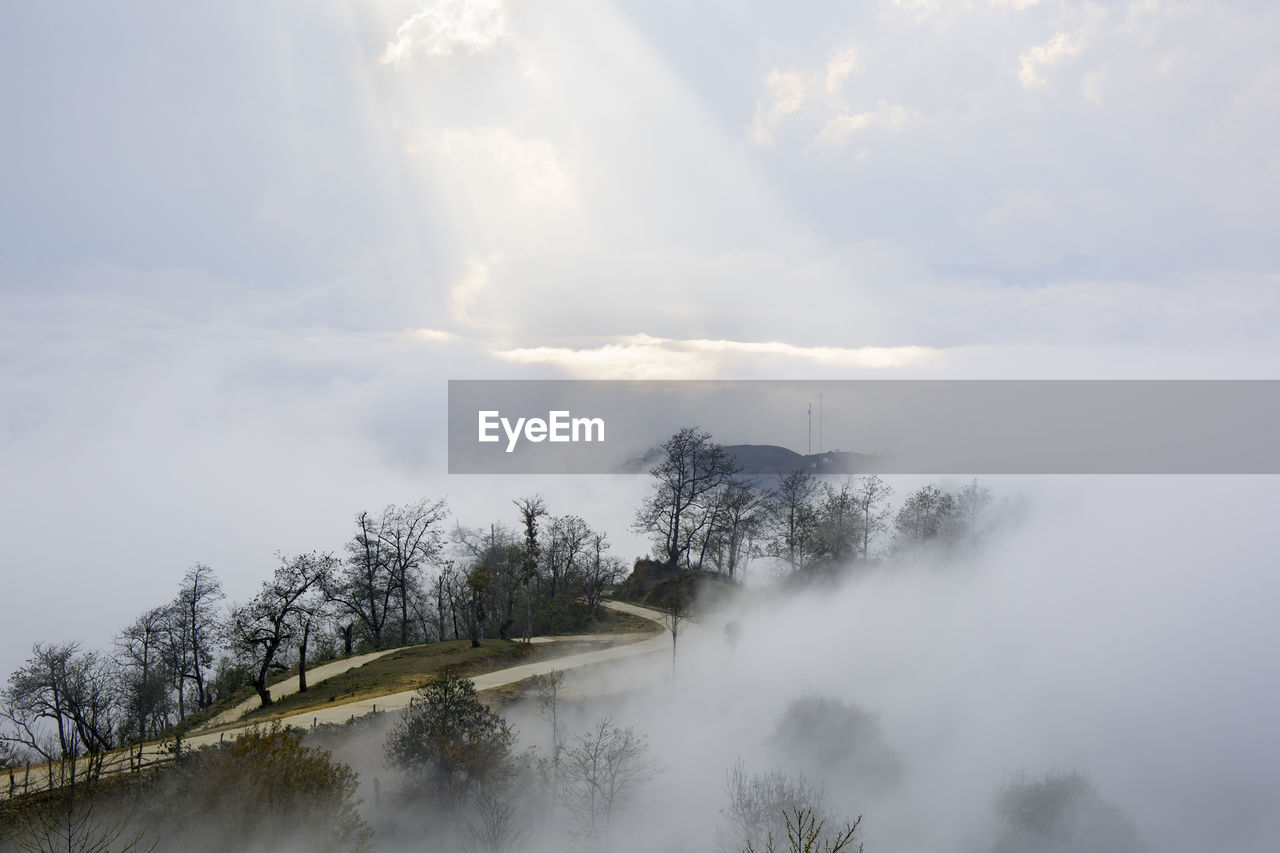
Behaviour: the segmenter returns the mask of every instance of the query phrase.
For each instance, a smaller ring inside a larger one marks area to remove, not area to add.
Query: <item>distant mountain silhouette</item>
[[[830,451],[822,453],[805,455],[781,446],[769,445],[742,444],[725,446],[725,451],[735,460],[743,475],[784,475],[800,469],[809,469],[816,475],[856,474],[868,470],[875,457],[869,454],[841,451]],[[662,447],[655,447],[629,459],[623,469],[630,473],[643,473],[663,459]]]

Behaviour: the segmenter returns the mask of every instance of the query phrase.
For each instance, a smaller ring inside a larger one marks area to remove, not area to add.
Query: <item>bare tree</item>
[[[58,793],[53,800],[19,811],[20,828],[16,840],[17,847],[29,853],[130,853],[155,850],[156,844],[146,842],[145,833],[131,831],[127,822],[122,819],[108,819],[99,815],[94,799],[87,796],[75,796],[72,790],[65,790]]]
[[[308,606],[309,594],[323,586],[335,560],[329,555],[321,556],[313,553],[290,558],[280,557],[281,563],[271,581],[265,582],[259,594],[245,605],[233,609],[229,620],[232,643],[243,658],[253,665],[252,683],[265,708],[273,703],[266,683],[281,649],[296,638],[299,626],[298,612]]]
[[[843,829],[832,834],[824,834],[824,822],[815,816],[810,809],[786,810],[783,815],[787,839],[787,853],[837,853],[847,849],[854,853],[853,842],[862,820],[860,815],[852,824],[846,824]],[[775,839],[770,835],[762,853],[774,853],[777,849]],[[756,847],[747,843],[743,853],[756,853]],[[861,853],[863,845],[859,844],[855,851]]]
[[[952,536],[959,549],[971,552],[979,548],[990,534],[995,522],[991,515],[993,498],[989,489],[973,479],[957,493],[952,521],[954,528]]]
[[[560,798],[574,822],[578,835],[587,840],[599,840],[601,847],[607,848],[611,826],[652,778],[656,771],[646,756],[647,744],[644,737],[629,727],[619,728],[606,718],[594,728],[579,736],[564,750],[560,778]]]
[[[809,469],[800,469],[783,476],[772,491],[770,505],[768,551],[773,556],[786,562],[791,574],[807,566],[812,548],[814,517],[813,499],[819,485]]]
[[[144,742],[148,735],[156,734],[168,725],[168,703],[165,674],[163,670],[162,647],[167,634],[168,607],[156,607],[144,613],[117,635],[115,642],[116,660],[121,670],[121,691],[126,711],[135,723],[138,743]]]
[[[793,778],[777,770],[761,774],[748,774],[742,761],[738,760],[729,770],[726,780],[727,807],[723,812],[729,825],[719,831],[719,847],[726,852],[768,843],[769,839],[785,837],[787,833],[786,816],[807,809],[818,822],[825,822],[828,816],[824,793],[802,776]]]
[[[400,645],[409,644],[409,628],[410,596],[416,592],[422,572],[426,565],[436,559],[441,549],[442,539],[440,523],[450,514],[444,499],[433,501],[423,499],[415,503],[397,507],[389,507],[384,511],[378,535],[387,557],[391,580],[400,612]]]
[[[714,442],[708,432],[696,427],[686,427],[675,434],[663,444],[664,459],[649,470],[653,479],[652,492],[638,511],[633,526],[637,532],[649,534],[653,538],[655,552],[671,567],[689,567],[691,550],[712,520],[715,494],[737,470],[735,464],[722,446]]]
[[[592,619],[598,618],[600,605],[607,589],[617,583],[625,575],[626,567],[622,559],[605,553],[611,547],[606,534],[593,531],[588,546],[588,555],[583,564],[582,583],[582,597],[588,607],[589,614]]]
[[[888,503],[893,491],[892,487],[874,475],[859,478],[854,493],[855,505],[861,516],[861,556],[865,561],[870,555],[869,546],[872,538],[886,531],[892,510]]]
[[[524,635],[526,642],[531,641],[533,626],[532,590],[534,581],[537,581],[541,548],[538,537],[538,520],[547,513],[545,503],[540,495],[534,495],[514,501],[520,513],[524,534],[523,548],[521,553],[520,578],[524,593],[526,615]]]
[[[768,504],[763,492],[751,481],[734,477],[729,479],[717,496],[715,520],[706,538],[713,555],[712,559],[717,569],[733,580],[744,572],[748,562],[755,552],[756,537],[762,532]]]
[[[339,565],[338,559],[332,554],[308,555],[314,563],[310,570],[316,574],[316,581],[296,600],[290,616],[291,630],[297,642],[298,661],[299,693],[308,691],[307,672],[309,646],[314,634],[332,612],[333,603],[325,591]]]
[[[574,515],[563,515],[552,518],[549,527],[548,543],[544,553],[544,561],[551,594],[554,595],[569,578],[578,572],[589,548],[593,534],[592,528],[581,518]]]
[[[814,555],[827,567],[839,566],[852,560],[863,537],[861,529],[861,514],[858,509],[852,481],[847,479],[837,487],[827,482],[822,484],[817,502],[814,523]]]
[[[91,782],[100,770],[103,755],[114,746],[113,733],[116,727],[117,706],[113,700],[112,677],[106,659],[94,652],[81,652],[77,643],[60,645],[35,645],[28,661],[10,676],[0,702],[0,740],[48,763],[48,783],[51,788],[66,787],[74,800],[76,787],[82,781]]]
[[[163,670],[167,677],[177,705],[178,721],[185,720],[187,712],[187,683],[192,673],[191,658],[190,622],[186,619],[182,608],[176,607],[171,603],[164,611],[163,634],[160,649],[163,660]]]
[[[460,639],[457,615],[457,600],[455,594],[459,572],[456,566],[451,560],[443,564],[431,583],[431,593],[436,612],[436,627],[438,640],[445,640],[450,634],[450,627],[453,639]]]
[[[678,637],[680,629],[689,618],[691,607],[690,594],[684,576],[677,574],[668,587],[668,593],[659,605],[660,621],[672,637],[672,671],[674,676],[675,671]]]
[[[929,484],[912,493],[906,500],[894,518],[898,547],[911,547],[920,545],[938,537],[947,531],[950,517],[955,511],[955,498],[934,484]]]
[[[557,670],[536,676],[533,680],[534,691],[539,713],[550,725],[552,737],[552,764],[558,766],[564,744],[563,728],[559,719],[559,698],[565,675],[563,670]]]
[[[390,556],[384,543],[383,525],[390,519],[379,518],[367,512],[361,512],[356,517],[356,534],[346,544],[347,555],[340,571],[336,572],[326,590],[326,594],[342,612],[352,617],[375,648],[384,646],[384,631],[391,611],[396,588],[390,564]]]
[[[473,799],[470,810],[471,814],[464,816],[463,846],[470,853],[505,853],[522,845],[532,832],[533,827],[521,821],[516,805],[509,796],[482,790]]]
[[[189,671],[182,675],[194,682],[196,702],[200,708],[208,707],[210,700],[206,687],[206,672],[213,664],[216,639],[221,628],[218,607],[225,597],[220,582],[211,568],[203,563],[196,563],[187,570],[178,593],[172,604],[172,618],[182,626],[177,634],[185,640],[189,654],[183,656],[189,664]]]

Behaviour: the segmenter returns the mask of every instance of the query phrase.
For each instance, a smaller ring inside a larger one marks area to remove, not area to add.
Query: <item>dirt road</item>
[[[652,634],[588,635],[591,640],[619,641],[617,645],[516,666],[475,676],[473,680],[479,692],[516,683],[541,674],[598,665],[670,649],[672,640],[667,632],[660,630]],[[339,723],[371,713],[398,710],[408,707],[417,691],[407,691],[303,712],[280,719],[283,725],[309,728],[316,724]],[[13,784],[0,776],[0,798],[44,787],[49,771],[42,764],[14,771]],[[318,683],[375,659],[388,652],[373,653],[322,666],[308,672],[308,684]],[[183,749],[198,748],[234,738],[248,724],[227,730],[192,734],[183,740]],[[128,772],[139,760],[138,750],[111,752],[105,759],[103,773]],[[608,608],[645,619],[661,627],[661,615],[655,610],[622,602],[604,601]],[[141,761],[144,765],[169,759],[170,754],[161,743],[149,743],[143,747]],[[214,719],[228,718],[221,725],[233,722],[260,705],[256,696]],[[286,681],[271,688],[273,699],[298,691],[295,677],[290,690]],[[584,637],[580,635],[557,638],[534,638],[541,642],[563,642],[582,641]]]

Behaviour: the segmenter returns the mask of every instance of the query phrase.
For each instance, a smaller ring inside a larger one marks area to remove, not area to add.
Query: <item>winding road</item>
[[[517,683],[536,676],[557,671],[566,671],[671,650],[670,635],[662,629],[650,634],[574,635],[533,639],[540,643],[605,642],[616,641],[616,645],[501,669],[471,677],[479,692]],[[280,718],[281,725],[306,728],[321,724],[340,723],[369,714],[408,708],[418,691],[410,690],[311,710]],[[42,764],[13,770],[10,778],[0,777],[0,799],[46,787],[48,768]],[[358,656],[308,670],[308,684],[312,685],[365,664],[395,650],[388,650]],[[198,748],[218,743],[247,729],[250,724],[245,723],[232,728],[194,733],[183,739],[183,749]],[[114,751],[105,757],[103,774],[127,772],[139,762],[138,749]],[[261,705],[256,696],[210,720],[204,728],[226,727]],[[622,602],[604,601],[605,607],[650,621],[661,628],[661,613],[649,608]],[[163,743],[155,742],[144,745],[141,760],[143,765],[167,760],[171,754]],[[297,691],[297,677],[272,685],[272,697],[281,698]]]

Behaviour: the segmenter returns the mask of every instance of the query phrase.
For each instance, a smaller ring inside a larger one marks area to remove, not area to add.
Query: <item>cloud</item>
[[[919,118],[919,112],[898,104],[894,104],[881,100],[873,111],[841,114],[827,122],[820,133],[817,141],[819,145],[838,145],[844,142],[851,136],[865,129],[876,128],[892,131],[900,131],[912,120]]]
[[[827,64],[825,85],[828,96],[837,96],[847,80],[857,68],[859,60],[858,52],[853,47],[846,47],[838,52]]]
[[[759,146],[771,145],[779,128],[785,120],[794,119],[809,127],[817,127],[814,138],[820,145],[831,146],[864,129],[875,128],[898,131],[919,114],[917,110],[880,98],[873,110],[854,110],[845,102],[844,93],[845,86],[862,65],[862,53],[852,45],[837,49],[822,66],[787,70],[773,69],[765,80],[765,96],[757,101],[754,119],[748,131],[748,138]]]
[[[397,28],[394,41],[388,42],[381,60],[384,64],[401,65],[418,54],[433,57],[447,57],[458,51],[474,54],[485,52],[495,47],[506,36],[506,16],[502,0],[436,0],[406,20]]]
[[[784,118],[799,111],[807,99],[809,85],[803,73],[791,71],[785,72],[774,69],[766,79],[767,97],[757,103],[754,119],[748,131],[749,137],[758,145],[768,145],[772,143],[775,131]]]
[[[499,255],[483,259],[473,258],[468,261],[466,272],[450,289],[450,301],[451,315],[453,322],[461,326],[491,326],[495,324],[492,317],[483,317],[478,312],[479,304],[489,291],[491,270],[501,259]]]
[[[450,161],[449,168],[501,191],[503,195],[520,203],[541,203],[558,201],[567,197],[572,186],[571,171],[553,144],[544,138],[522,136],[508,127],[494,127],[458,128],[419,132],[415,142],[406,148],[406,153],[415,156],[432,156]]]
[[[537,347],[494,351],[494,356],[507,362],[555,367],[579,378],[608,379],[671,379],[712,378],[724,375],[732,362],[767,361],[775,371],[785,372],[785,363],[799,370],[815,366],[827,366],[887,369],[926,364],[937,356],[938,350],[914,346],[842,348],[825,346],[805,347],[779,341],[759,342],[699,339],[679,340],[641,334],[621,337],[610,343],[591,348]]]
[[[1020,56],[1019,80],[1024,88],[1031,88],[1043,85],[1046,81],[1041,74],[1043,70],[1064,60],[1079,55],[1084,46],[1078,38],[1063,32],[1058,32],[1049,41],[1029,49]]]

